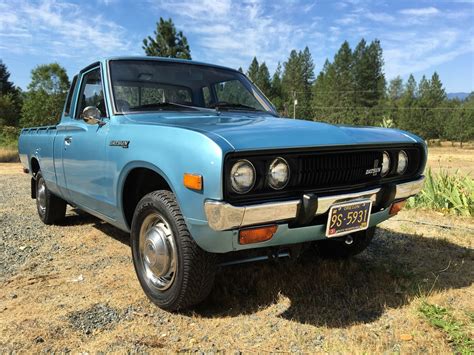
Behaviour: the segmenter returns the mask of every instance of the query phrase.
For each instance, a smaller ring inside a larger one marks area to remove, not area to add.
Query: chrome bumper
[[[239,228],[248,226],[295,219],[303,200],[299,199],[287,201],[264,203],[255,205],[241,206],[234,206],[223,201],[207,200],[204,205],[205,212],[207,217],[209,226],[214,230],[219,231]],[[370,199],[374,204],[382,193],[382,188],[376,188],[359,192],[341,194],[337,195],[323,196],[317,198],[317,206],[314,216],[317,216],[326,213],[332,205],[343,202],[359,199]],[[392,201],[407,198],[416,194],[422,189],[425,177],[423,176],[416,180],[395,185]]]

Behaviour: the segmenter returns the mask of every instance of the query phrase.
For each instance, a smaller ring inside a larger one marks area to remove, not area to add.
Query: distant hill
[[[469,93],[461,92],[456,92],[454,93],[448,93],[447,95],[448,99],[454,99],[456,98],[460,100],[463,100],[469,96]]]

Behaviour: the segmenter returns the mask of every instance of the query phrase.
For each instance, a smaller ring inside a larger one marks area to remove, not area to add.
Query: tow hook
[[[351,245],[353,243],[353,239],[352,236],[348,235],[345,239],[345,244],[347,245]]]

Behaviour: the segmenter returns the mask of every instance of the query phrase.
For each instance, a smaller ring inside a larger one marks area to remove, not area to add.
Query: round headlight
[[[398,160],[397,169],[397,173],[400,175],[404,174],[407,169],[408,165],[408,157],[405,151],[401,150],[398,154]]]
[[[288,164],[284,158],[278,157],[272,161],[272,162],[269,166],[267,174],[269,186],[276,190],[282,189],[288,184],[290,175],[290,169]]]
[[[232,189],[237,193],[242,194],[249,192],[253,187],[255,183],[256,176],[255,169],[251,162],[247,160],[238,160],[233,166],[231,170],[230,177]]]
[[[390,169],[390,158],[389,154],[385,151],[383,153],[383,157],[381,175],[382,177],[386,176],[389,173]]]

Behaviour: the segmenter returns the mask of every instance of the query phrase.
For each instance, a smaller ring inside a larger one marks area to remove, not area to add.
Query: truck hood
[[[235,150],[253,150],[287,148],[367,144],[394,143],[416,143],[419,138],[406,132],[392,129],[369,127],[338,126],[325,123],[276,117],[264,115],[250,115],[229,113],[201,115],[161,115],[157,116],[148,114],[140,115],[127,115],[127,119],[137,123],[144,124],[168,125],[196,131],[206,134],[211,139],[218,137],[226,142]]]

